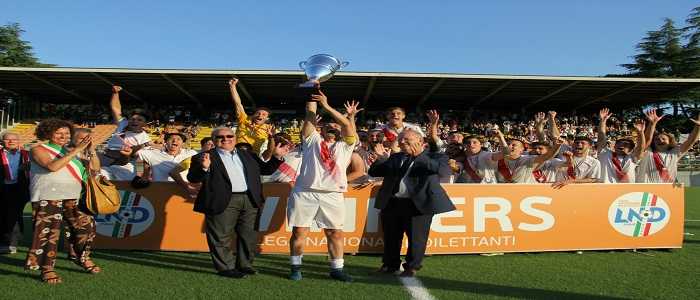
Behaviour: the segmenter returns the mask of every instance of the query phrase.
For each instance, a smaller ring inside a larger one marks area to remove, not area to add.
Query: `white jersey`
[[[627,181],[620,181],[617,175],[615,165],[613,162],[614,157],[613,156],[614,152],[608,148],[604,148],[598,155],[598,159],[601,165],[601,179],[603,183],[634,183],[636,180],[636,172],[637,162],[633,159],[632,155],[616,156],[620,163],[621,171],[626,175]]]
[[[422,131],[421,127],[415,124],[410,123],[406,122],[403,122],[403,127],[398,128],[394,128],[387,124],[382,125],[378,128],[383,131],[387,140],[392,141],[396,139],[405,129],[409,129],[418,132],[423,138],[427,135]]]
[[[183,149],[175,156],[168,154],[165,150],[149,149],[145,149],[138,152],[138,157],[145,162],[151,167],[151,173],[152,181],[157,182],[175,181],[170,177],[169,172],[183,161],[197,154],[196,151],[189,149]],[[186,178],[187,171],[183,171],[183,178]]]
[[[504,158],[504,162],[508,170],[502,170],[505,172],[510,172],[511,176],[512,182],[508,182],[504,176],[501,171],[501,162],[497,162],[498,166],[496,172],[498,182],[503,183],[537,183],[533,175],[536,166],[535,159],[539,156],[529,155],[523,155],[513,160]]]
[[[315,130],[311,135],[305,138],[302,145],[302,159],[294,189],[298,191],[347,192],[347,180],[346,171],[351,159],[352,154],[356,144],[348,144],[343,141],[337,141],[331,144],[326,144],[320,134]]]
[[[491,158],[493,154],[492,152],[482,151],[477,154],[467,156],[461,175],[458,182],[471,183],[476,183],[493,184],[497,183],[495,166],[497,165]],[[476,180],[472,178],[466,168],[471,168],[481,180]]]
[[[128,131],[124,133],[124,129],[127,127],[128,123],[127,119],[122,118],[119,122],[117,127],[115,131],[112,135],[107,144],[107,148],[111,150],[121,150],[122,146],[126,144],[130,146],[134,146],[143,144],[147,143],[151,141],[149,134],[144,131],[137,133]]]
[[[302,154],[300,149],[297,148],[287,153],[284,157],[284,161],[280,165],[276,171],[272,174],[268,176],[262,176],[264,182],[290,182],[295,181],[299,173],[300,166],[302,161]]]
[[[555,158],[548,160],[541,164],[538,169],[531,171],[533,183],[551,183],[556,181],[559,167],[565,161]],[[543,180],[541,182],[537,180]]]
[[[599,161],[595,158],[588,155],[584,155],[586,156],[580,157],[573,156],[573,163],[575,178],[580,179],[587,178],[600,180],[601,176],[601,166]],[[557,180],[564,180],[568,178],[568,169],[566,160],[562,160],[558,167],[558,171]]]
[[[650,149],[645,152],[640,161],[637,173],[637,183],[667,183],[661,177],[654,158],[654,154],[651,149]],[[676,182],[678,162],[680,158],[680,147],[675,147],[669,151],[657,152],[663,170],[664,167],[668,174],[669,182]]]

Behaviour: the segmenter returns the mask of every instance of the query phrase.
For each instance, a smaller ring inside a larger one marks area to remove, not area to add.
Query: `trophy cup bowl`
[[[326,54],[317,54],[310,57],[305,61],[300,62],[299,65],[306,75],[307,82],[300,84],[299,87],[304,88],[317,88],[319,83],[324,82],[331,78],[335,72],[345,67],[350,63],[341,61],[341,60],[333,56]]]

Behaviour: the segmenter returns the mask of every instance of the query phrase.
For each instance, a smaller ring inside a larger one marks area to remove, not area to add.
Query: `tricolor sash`
[[[612,155],[612,162],[614,169],[616,175],[619,182],[629,182],[629,179],[627,174],[623,171],[622,164],[620,160],[617,156],[617,153],[613,152]]]
[[[656,168],[660,178],[665,182],[670,182],[672,181],[668,172],[668,170],[665,165],[658,152],[653,152],[652,154],[654,162]]]
[[[466,172],[474,182],[475,183],[479,183],[483,180],[482,179],[473,168],[469,162],[469,160],[470,159],[466,158],[463,165],[464,165],[464,169]]]
[[[74,157],[70,161],[65,167],[67,168],[69,172],[77,181],[81,183],[87,181],[87,172],[81,161]],[[50,143],[43,143],[45,144],[40,144],[52,157],[53,160],[59,159],[67,155],[68,151],[64,148],[60,146]]]
[[[498,170],[501,175],[504,179],[506,183],[512,183],[512,173],[505,161],[505,159],[500,159],[498,162]]]

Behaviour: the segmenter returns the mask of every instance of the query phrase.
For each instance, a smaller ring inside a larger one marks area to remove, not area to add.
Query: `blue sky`
[[[299,61],[317,53],[328,53],[350,61],[349,71],[466,73],[471,74],[598,75],[625,72],[617,65],[630,62],[636,45],[648,30],[657,30],[665,17],[673,18],[681,26],[693,7],[700,5],[697,1],[674,0],[670,1],[629,0],[549,1],[292,1],[53,1],[3,0],[0,4],[0,23],[19,22],[26,31],[24,39],[31,42],[38,57],[44,62],[67,67],[119,67],[144,68],[235,69],[295,70]]]

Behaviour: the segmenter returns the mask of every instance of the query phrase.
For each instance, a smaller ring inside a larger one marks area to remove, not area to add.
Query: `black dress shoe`
[[[259,272],[251,267],[248,267],[244,268],[240,268],[236,270],[244,274],[250,275],[254,275],[258,273]]]
[[[243,278],[247,276],[246,274],[237,270],[225,270],[227,271],[223,271],[216,273],[220,276],[238,279]]]
[[[398,276],[403,277],[414,277],[416,275],[417,271],[416,269],[408,268],[409,269],[404,269],[404,271]]]
[[[400,269],[397,267],[388,267],[390,266],[383,264],[379,269],[375,271],[375,273],[382,274],[394,274]]]

